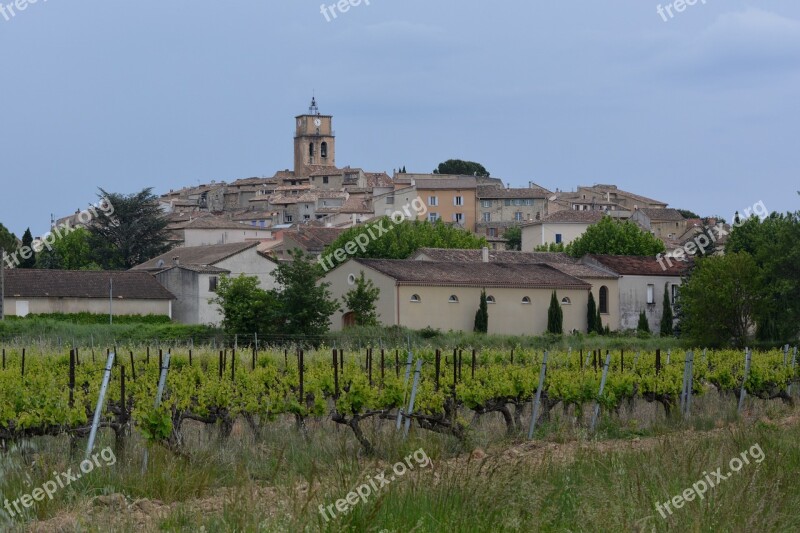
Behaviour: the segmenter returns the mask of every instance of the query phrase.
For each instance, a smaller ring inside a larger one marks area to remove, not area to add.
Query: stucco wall
[[[197,274],[193,272],[178,268],[174,268],[155,275],[158,281],[175,295],[176,299],[173,303],[173,317],[175,321],[185,324],[199,324],[199,308]]]
[[[28,314],[44,314],[57,313],[72,314],[76,313],[109,314],[109,299],[69,298],[5,298],[5,313],[9,316],[17,316],[18,310],[18,302],[28,302]],[[113,299],[113,315],[163,315],[170,316],[170,300],[143,300]]]
[[[568,244],[582,235],[590,224],[576,223],[543,223],[523,227],[522,232],[522,251],[534,251],[534,247],[556,242],[556,234],[561,234],[563,243]]]
[[[637,328],[640,311],[645,310],[651,332],[659,332],[662,314],[665,282],[669,284],[670,296],[672,292],[672,285],[681,285],[681,278],[674,276],[623,276],[619,281],[620,329],[633,329]],[[647,284],[654,284],[654,293],[655,303],[647,304]]]
[[[394,280],[372,269],[350,260],[328,273],[323,280],[331,284],[329,289],[333,297],[343,308],[342,297],[355,287],[350,284],[350,276],[359,277],[361,271],[365,272],[365,277],[373,282],[380,290],[380,295],[376,306],[381,324],[389,326],[397,324],[396,314],[397,310],[396,303],[396,289]],[[338,310],[331,318],[331,329],[338,332],[343,328],[343,310]]]
[[[269,260],[258,254],[255,247],[253,247],[213,265],[219,268],[225,269],[230,271],[232,276],[237,276],[241,274],[258,277],[261,288],[267,290],[274,289],[276,286],[275,280],[272,273],[277,266],[275,262]]]
[[[235,243],[257,240],[267,240],[272,239],[272,232],[264,229],[259,229],[255,227],[249,228],[243,225],[242,230],[230,229],[193,229],[189,228],[184,230],[184,246],[188,247]]]

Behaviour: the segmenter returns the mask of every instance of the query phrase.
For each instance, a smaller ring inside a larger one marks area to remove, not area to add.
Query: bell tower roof
[[[320,115],[319,110],[316,101],[315,96],[312,96],[311,105],[310,103],[309,110],[309,114],[312,115]]]

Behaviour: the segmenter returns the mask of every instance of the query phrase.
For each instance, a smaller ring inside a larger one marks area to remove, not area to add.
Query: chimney
[[[172,259],[173,263],[175,266],[179,266],[180,262],[179,260],[179,256],[174,256]]]
[[[489,263],[489,248],[487,247],[483,247],[482,250],[482,262],[485,263]]]

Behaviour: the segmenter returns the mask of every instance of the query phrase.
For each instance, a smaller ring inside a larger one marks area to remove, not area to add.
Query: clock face
[[[302,120],[298,118],[297,120],[297,124],[298,128],[301,127],[302,123]]]
[[[321,124],[321,120],[318,118],[314,120],[314,122],[315,126],[319,127]]]

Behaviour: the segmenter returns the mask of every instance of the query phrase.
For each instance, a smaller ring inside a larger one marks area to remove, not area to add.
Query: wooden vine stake
[[[609,352],[607,351],[605,364],[603,370],[600,388],[597,400],[595,402],[594,410],[590,428],[592,432],[595,430],[596,424],[599,417],[600,411],[600,405],[599,400],[602,396],[605,386],[611,357]]]
[[[543,356],[540,373],[539,382],[533,402],[532,415],[531,421],[528,434],[528,440],[532,439],[533,437],[535,426],[538,416],[543,388],[546,374],[548,353],[546,350]]]
[[[748,378],[751,364],[752,352],[747,348],[745,348],[745,367],[740,395],[737,412],[740,413],[743,407],[747,392],[746,389],[746,382]]]

